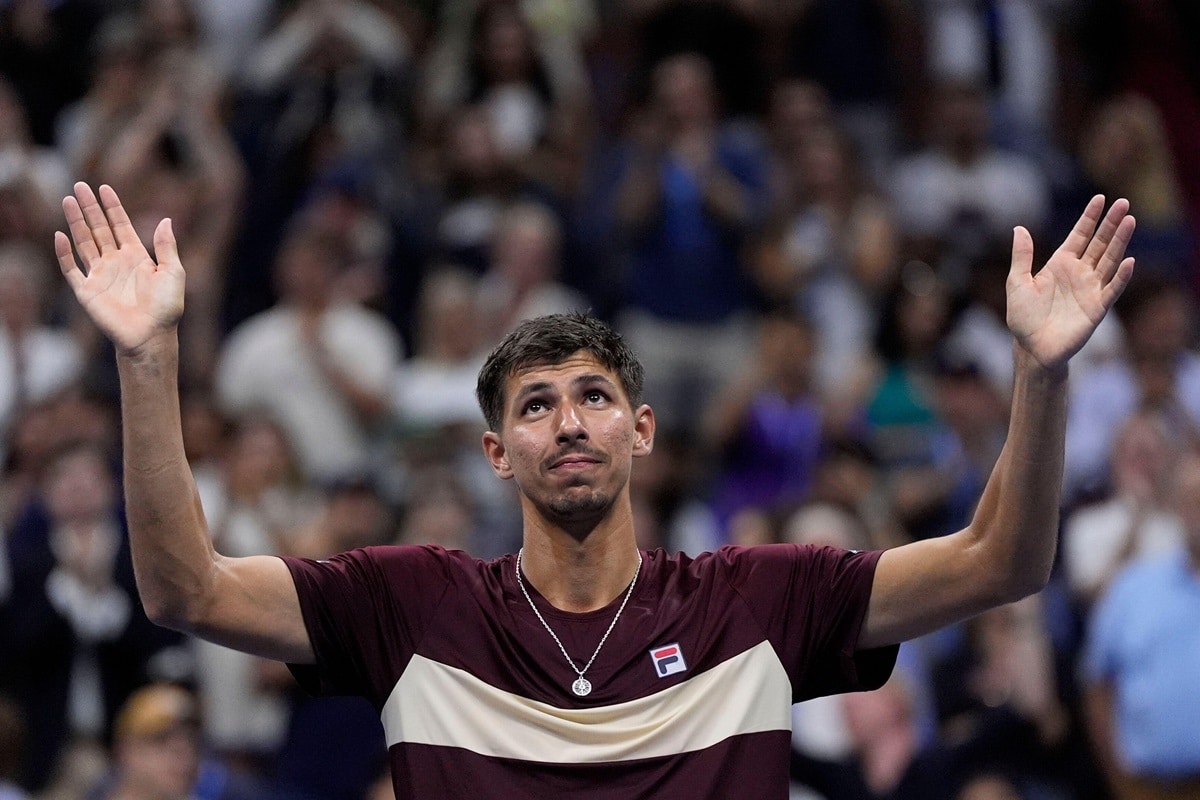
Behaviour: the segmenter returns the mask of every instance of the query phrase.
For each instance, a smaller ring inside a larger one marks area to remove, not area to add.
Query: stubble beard
[[[612,507],[612,498],[604,492],[597,490],[579,491],[580,487],[576,487],[576,491],[569,491],[550,500],[546,506],[554,518],[564,523],[578,523],[599,518]]]

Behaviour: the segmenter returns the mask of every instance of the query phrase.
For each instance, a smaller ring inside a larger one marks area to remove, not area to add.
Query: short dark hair
[[[476,389],[476,396],[489,430],[501,431],[505,402],[504,391],[506,379],[518,372],[534,366],[559,364],[580,351],[587,352],[608,369],[616,373],[632,407],[640,406],[645,372],[640,362],[618,333],[602,321],[585,312],[542,316],[522,322],[505,336],[489,355],[479,373]]]

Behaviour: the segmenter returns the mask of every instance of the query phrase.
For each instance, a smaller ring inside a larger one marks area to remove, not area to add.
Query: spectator
[[[1147,276],[1135,283],[1115,308],[1125,334],[1127,350],[1124,358],[1096,367],[1073,383],[1069,400],[1064,473],[1064,498],[1069,502],[1102,494],[1110,479],[1111,450],[1115,432],[1138,409],[1156,409],[1168,427],[1168,437],[1185,446],[1195,443],[1200,422],[1200,355],[1194,351],[1194,311],[1192,298],[1182,285],[1162,277]]]
[[[499,220],[490,265],[479,286],[482,314],[489,324],[488,339],[495,342],[520,321],[547,314],[589,310],[590,303],[583,295],[559,281],[562,234],[561,225],[549,209],[535,203],[517,203],[506,210]]]
[[[739,512],[751,508],[782,515],[805,500],[811,488],[823,437],[824,414],[813,386],[814,334],[807,321],[794,313],[778,312],[765,317],[759,327],[758,346],[739,379],[723,389],[707,415],[704,437],[718,464],[713,477],[712,501],[718,522],[728,535],[729,524]]]
[[[507,204],[551,195],[520,175],[501,153],[496,131],[485,109],[474,105],[460,107],[449,113],[438,127],[436,139],[415,155],[421,194],[405,223],[415,237],[423,235],[419,229],[428,228],[431,239],[428,248],[435,262],[460,264],[476,274],[482,274],[487,268],[499,220]]]
[[[0,176],[0,183],[17,181],[24,176],[36,190],[36,196],[45,215],[57,205],[60,197],[70,188],[70,181],[65,162],[59,154],[50,147],[34,143],[22,102],[9,82],[0,74]]]
[[[450,268],[433,271],[426,280],[418,303],[417,351],[414,357],[400,366],[395,377],[395,419],[400,431],[403,465],[410,475],[402,497],[410,512],[406,519],[428,504],[421,495],[432,492],[422,473],[454,474],[453,483],[468,494],[467,503],[480,522],[456,533],[437,532],[438,540],[450,539],[475,554],[501,551],[506,542],[519,533],[519,521],[512,512],[510,488],[496,485],[477,457],[480,438],[486,427],[475,398],[476,379],[488,347],[489,319],[482,315],[478,280],[464,270]],[[452,510],[460,505],[451,501]]]
[[[482,433],[483,423],[474,396],[476,376],[485,356],[490,319],[480,314],[478,279],[462,269],[443,268],[431,272],[424,282],[418,302],[414,357],[399,365],[394,378],[394,413],[403,437],[411,439],[443,438],[436,446],[444,449],[446,433],[454,447],[470,446],[473,450],[478,444],[477,435]]]
[[[464,104],[476,105],[485,111],[495,135],[500,157],[520,173],[548,178],[557,155],[578,151],[589,132],[590,97],[584,74],[582,54],[568,36],[549,37],[538,31],[521,3],[508,0],[462,4],[472,6],[467,24],[459,26],[454,13],[446,13],[447,22],[429,58],[423,106],[432,117],[424,124],[436,127],[438,118]],[[586,16],[589,3],[579,3],[584,12],[566,10],[564,16],[579,12]]]
[[[844,716],[851,742],[852,754],[847,760],[833,761],[815,758],[793,750],[792,778],[829,798],[853,798],[865,800],[952,800],[959,784],[983,769],[994,769],[1029,758],[1045,759],[1046,753],[1038,748],[1035,721],[1008,707],[990,709],[985,724],[971,735],[956,742],[922,740],[914,695],[899,676],[895,676],[877,691],[843,695]]]
[[[281,298],[276,306],[251,318],[236,328],[224,343],[216,376],[216,389],[223,410],[234,415],[253,410],[266,410],[278,420],[294,447],[304,477],[327,482],[372,467],[372,432],[385,423],[389,411],[388,380],[394,373],[402,350],[398,335],[383,316],[343,300],[335,295],[335,280],[346,261],[347,243],[339,236],[298,218],[277,259],[276,272]]]
[[[769,177],[771,189],[770,194],[772,205],[789,202],[794,198],[804,196],[798,179],[803,177],[794,167],[802,163],[805,146],[811,136],[836,125],[829,95],[820,84],[808,79],[781,79],[772,89],[765,124],[765,131],[773,162]]]
[[[1010,402],[1009,393],[997,391],[978,364],[942,347],[935,360],[933,390],[936,414],[941,427],[931,433],[935,469],[927,477],[929,486],[941,486],[940,494],[935,491],[924,500],[927,510],[922,526],[928,533],[951,533],[965,525],[979,500],[988,476],[999,458],[1007,428],[1007,415]]]
[[[21,243],[0,243],[0,461],[7,455],[7,438],[16,418],[26,407],[43,402],[75,381],[82,373],[83,359],[80,347],[69,332],[51,327],[44,322],[50,266],[42,251]]]
[[[55,125],[55,143],[76,176],[94,175],[101,152],[137,112],[143,101],[142,96],[146,71],[151,62],[151,54],[139,33],[136,17],[124,14],[111,14],[93,34],[92,46],[94,60],[86,93],[61,111]]]
[[[1068,688],[1060,683],[1060,675],[1070,675],[1053,647],[1046,624],[1043,596],[1033,596],[1020,602],[996,608],[967,622],[959,645],[937,660],[933,675],[941,741],[950,744],[974,739],[997,724],[997,711],[1019,720],[1026,733],[1003,748],[1002,741],[995,742],[985,764],[1007,775],[1020,776],[1022,787],[1054,796],[1069,794],[1073,786],[1079,797],[1096,797],[1103,787],[1089,778],[1096,772],[1068,707]]]
[[[113,761],[111,773],[88,796],[87,800],[164,800],[178,798],[190,800],[250,800],[264,797],[262,788],[233,774],[222,764],[205,756],[203,736],[204,730],[196,699],[190,692],[176,685],[156,682],[136,690],[123,705],[113,724]]]
[[[1164,421],[1154,411],[1144,410],[1133,414],[1122,426],[1115,439],[1110,467],[1111,487],[1108,497],[1098,503],[1079,508],[1065,520],[1063,536],[1063,561],[1070,590],[1085,611],[1105,592],[1110,582],[1131,560],[1172,550],[1183,542],[1183,534],[1178,517],[1174,514],[1170,495],[1172,476],[1180,457],[1179,444],[1171,439]]]
[[[200,720],[194,699],[181,688],[166,686],[153,686],[136,691],[123,706],[113,725],[114,753],[114,774],[111,787],[95,794],[96,800],[155,800],[160,798],[189,796],[199,774],[200,748]]]
[[[237,240],[225,298],[226,325],[233,326],[271,305],[269,264],[274,263],[294,217],[316,190],[336,176],[352,173],[361,183],[359,190],[372,202],[395,212],[407,192],[408,139],[406,116],[411,49],[408,36],[378,4],[361,0],[303,0],[282,9],[276,26],[249,52],[242,82],[237,85],[234,124],[248,173],[245,210]]]
[[[898,161],[891,180],[894,204],[902,231],[909,241],[909,251],[937,268],[940,275],[958,291],[967,287],[970,266],[993,240],[1007,241],[1015,224],[1024,224],[1036,233],[1047,226],[1051,208],[1050,188],[1036,162],[998,148],[989,136],[986,95],[979,84],[947,81],[936,86],[924,122],[925,148]]]
[[[836,399],[839,392],[861,379],[870,346],[871,327],[882,297],[893,278],[897,260],[898,234],[893,215],[885,200],[874,191],[855,165],[857,159],[846,136],[832,127],[814,127],[780,167],[793,191],[780,205],[779,220],[768,235],[758,258],[758,278],[765,294],[794,305],[814,322],[818,334],[817,379],[822,395]]]
[[[918,3],[897,3],[886,0],[817,0],[801,4],[762,4],[769,8],[792,6],[794,20],[780,19],[784,39],[783,68],[786,74],[802,76],[820,84],[828,94],[838,122],[854,143],[854,149],[863,155],[862,171],[874,179],[883,178],[895,157],[903,124],[907,124],[904,91],[913,91],[919,69],[920,35]],[[775,18],[787,17],[788,11],[774,11]]]
[[[1056,51],[1057,37],[1073,4],[1062,0],[1013,0],[977,2],[973,0],[927,0],[921,4],[924,15],[926,73],[938,81],[968,82],[987,87],[997,132],[1005,136],[1005,145],[1034,156],[1043,155],[1057,134],[1055,114],[1060,91],[1059,62]]]
[[[766,197],[765,155],[755,134],[722,121],[712,70],[707,60],[692,53],[666,58],[654,68],[652,101],[638,124],[617,191],[616,217],[630,248],[626,283],[626,308],[619,325],[647,367],[646,398],[656,406],[660,427],[685,431],[695,427],[697,410],[705,406],[713,391],[731,377],[749,335],[745,320],[751,297],[740,259],[742,246],[761,221]]]
[[[948,288],[926,263],[911,262],[905,266],[884,299],[874,339],[878,361],[862,404],[866,440],[884,475],[890,501],[897,519],[916,536],[945,532],[937,521],[937,512],[958,476],[949,467],[958,451],[940,416],[934,389],[939,348],[951,323],[951,300]],[[922,528],[923,522],[935,522],[934,528]]]
[[[1186,203],[1172,151],[1167,139],[1161,113],[1148,99],[1133,93],[1112,98],[1094,112],[1083,134],[1079,149],[1084,174],[1096,190],[1113,197],[1126,197],[1139,208],[1139,232],[1136,254],[1145,276],[1154,273],[1185,283],[1195,272],[1195,233],[1189,219]]]
[[[1192,689],[1200,672],[1200,628],[1186,622],[1200,618],[1200,457],[1195,452],[1186,455],[1174,473],[1173,500],[1185,533],[1183,545],[1170,553],[1133,562],[1117,575],[1091,615],[1083,662],[1092,739],[1110,786],[1118,800],[1141,800],[1145,798],[1187,798],[1200,796],[1200,737],[1196,737],[1196,720],[1200,718],[1200,696]]]
[[[218,105],[220,99],[213,87],[200,85],[204,78],[182,52],[169,52],[162,56],[147,79],[149,99],[98,154],[97,174],[104,174],[110,183],[123,189],[130,198],[130,213],[134,225],[142,235],[149,236],[155,223],[166,215],[191,243],[187,255],[194,266],[188,273],[187,298],[203,310],[191,328],[183,334],[184,349],[181,355],[185,384],[204,386],[210,383],[220,338],[220,308],[229,250],[242,199],[244,168],[224,125]]]
[[[177,670],[180,637],[149,624],[137,600],[117,488],[106,453],[87,442],[65,445],[49,459],[40,484],[38,502],[31,504],[14,524],[8,544],[13,571],[12,626],[6,657],[14,662],[12,693],[21,703],[28,725],[28,757],[22,783],[30,789],[41,789],[51,775],[67,742],[74,736],[95,741],[102,737],[119,704],[155,670]]]
[[[197,474],[197,490],[217,549],[241,555],[298,553],[303,533],[324,511],[317,492],[308,489],[300,479],[300,471],[281,428],[264,415],[245,414],[234,422],[221,471]],[[288,712],[285,686],[273,664],[254,656],[195,639],[190,642],[197,665],[197,681],[210,745],[225,758],[261,767],[281,744],[286,730]]]

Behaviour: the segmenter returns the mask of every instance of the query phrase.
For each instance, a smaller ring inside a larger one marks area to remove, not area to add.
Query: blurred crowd
[[[794,797],[830,800],[1056,800],[1200,797],[1200,365],[1195,316],[1200,244],[1200,7],[1188,0],[0,0],[0,799],[172,800],[176,798],[389,799],[380,723],[366,703],[303,697],[283,666],[175,635],[147,622],[135,592],[122,511],[117,383],[111,350],[64,293],[50,244],[73,180],[113,185],[145,242],[161,217],[172,218],[188,280],[181,355],[184,440],[213,539],[222,553],[320,556],[367,544],[432,542],[489,557],[517,549],[522,531],[513,486],[495,479],[482,456],[474,376],[488,350],[517,320],[585,309],[614,323],[642,357],[659,426],[655,455],[636,464],[633,497],[641,545],[688,551],[780,541],[883,548],[965,526],[1004,439],[1013,372],[1003,295],[1014,224],[1029,227],[1044,260],[1095,192],[1132,201],[1138,277],[1072,367],[1061,548],[1051,586],[1039,595],[903,647],[896,676],[879,692],[812,701],[794,708]]]

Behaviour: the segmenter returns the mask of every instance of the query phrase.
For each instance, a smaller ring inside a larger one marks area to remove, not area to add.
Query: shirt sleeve
[[[778,653],[792,682],[794,702],[829,694],[878,688],[890,677],[898,652],[898,644],[864,651],[858,648],[859,637],[865,621],[876,567],[881,551],[856,552],[834,548],[784,544],[742,548],[725,548],[722,552],[730,565],[730,579]]]
[[[380,708],[407,665],[451,584],[448,554],[441,548],[430,546],[388,546],[354,550],[322,560],[284,557],[295,583],[303,616],[316,659],[315,665],[288,665],[304,689],[315,695],[362,695]]]

